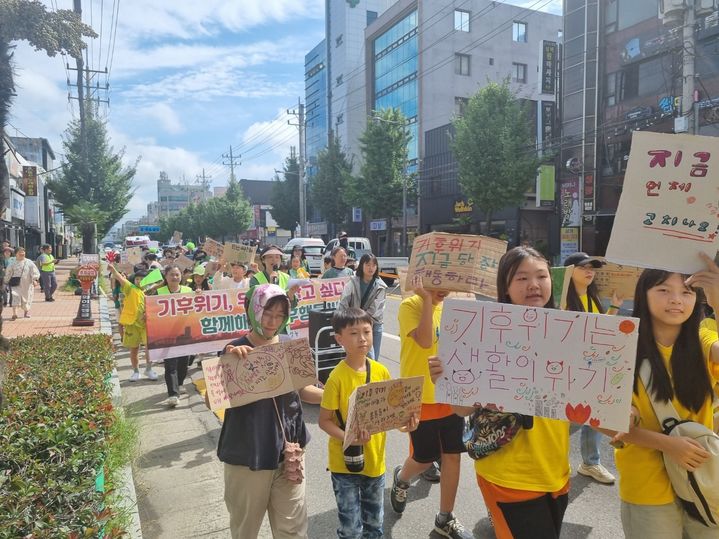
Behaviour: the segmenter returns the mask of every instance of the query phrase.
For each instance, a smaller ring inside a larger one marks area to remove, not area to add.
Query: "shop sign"
[[[544,40],[542,44],[541,75],[542,93],[545,94],[555,94],[555,84],[557,72],[557,42]]]
[[[370,221],[370,230],[374,232],[386,231],[387,227],[387,221],[386,219],[382,219],[380,220],[374,220]]]
[[[561,224],[565,227],[576,227],[580,226],[581,215],[579,197],[579,181],[577,177],[563,179],[560,186],[560,198]]]
[[[37,196],[37,166],[23,166],[23,190],[28,197],[33,197]]]
[[[584,177],[583,189],[584,203],[584,212],[594,212],[594,178],[593,174],[586,174]]]
[[[579,251],[579,227],[562,227],[560,230],[560,260],[564,260],[572,254]]]
[[[454,213],[459,214],[472,213],[473,209],[473,202],[471,199],[467,200],[462,199],[455,202],[454,207]]]

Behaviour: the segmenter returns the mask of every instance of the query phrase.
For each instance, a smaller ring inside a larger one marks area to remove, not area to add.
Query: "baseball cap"
[[[593,266],[595,268],[599,268],[606,263],[602,258],[598,257],[591,257],[586,253],[582,252],[578,252],[572,254],[566,258],[563,265],[568,266],[572,265],[578,267],[589,265]]]
[[[206,273],[206,269],[204,265],[201,264],[196,266],[195,267],[192,272],[193,276],[194,275],[204,276]]]

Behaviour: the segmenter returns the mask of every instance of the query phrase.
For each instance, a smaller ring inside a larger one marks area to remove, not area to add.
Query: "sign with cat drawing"
[[[489,302],[446,299],[444,304],[437,352],[445,370],[435,384],[435,398],[437,402],[465,406],[494,404],[502,411],[562,420],[626,432],[629,427],[630,411],[639,322],[636,318],[539,308]]]

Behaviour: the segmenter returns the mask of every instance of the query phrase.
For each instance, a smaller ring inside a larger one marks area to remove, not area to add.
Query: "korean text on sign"
[[[477,236],[432,232],[418,237],[414,240],[407,275],[407,286],[409,287],[416,277],[421,277],[424,287],[428,289],[441,289],[452,291],[477,293],[492,298],[496,297],[496,276],[499,260],[506,251],[507,242],[482,236]]]
[[[439,402],[468,406],[478,403],[493,403],[507,411],[604,427],[625,432],[628,428],[639,321],[634,318],[519,306],[497,303],[448,299],[444,302],[439,341],[439,354],[445,372],[435,385],[435,399]]]
[[[681,273],[693,273],[705,268],[698,254],[701,250],[713,258],[719,247],[719,209],[717,185],[717,174],[719,170],[719,141],[714,137],[634,132],[630,156],[619,205],[606,255],[607,259],[618,264],[641,267],[658,268]]]

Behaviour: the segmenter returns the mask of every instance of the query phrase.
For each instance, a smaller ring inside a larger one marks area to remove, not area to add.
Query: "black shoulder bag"
[[[351,445],[343,452],[345,464],[349,472],[357,473],[362,471],[364,467],[364,461],[363,446],[359,445]],[[365,384],[370,383],[370,362],[366,358],[366,379]],[[338,409],[335,410],[339,425],[344,430],[346,426]]]

